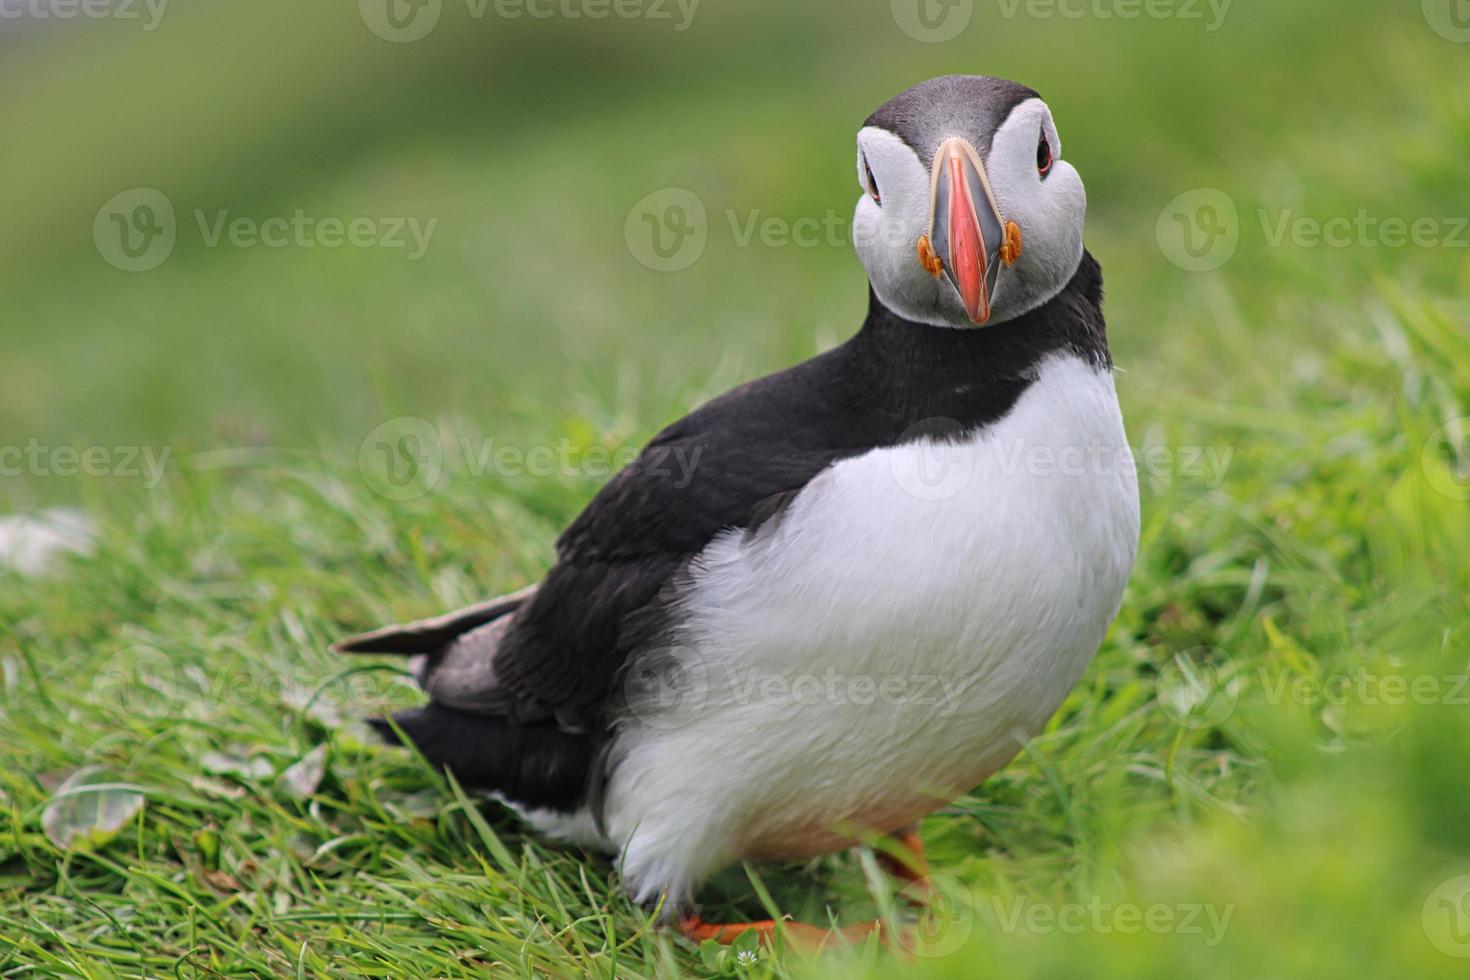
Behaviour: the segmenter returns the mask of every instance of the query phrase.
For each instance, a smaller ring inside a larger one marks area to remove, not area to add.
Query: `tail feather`
[[[563,733],[554,723],[519,724],[503,717],[469,714],[431,702],[423,707],[393,714],[393,722],[430,762],[451,772],[462,785],[478,790],[499,792],[504,798],[531,806],[566,811],[575,810],[586,797],[594,747],[588,735]],[[401,741],[387,719],[369,720],[375,730],[391,744]]]
[[[432,653],[459,636],[516,610],[533,596],[538,586],[534,584],[516,592],[436,617],[405,624],[395,624],[339,641],[331,646],[332,652],[354,654],[409,654]]]

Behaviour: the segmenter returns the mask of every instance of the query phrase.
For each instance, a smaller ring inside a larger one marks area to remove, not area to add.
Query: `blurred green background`
[[[1463,209],[1464,47],[1446,41],[1405,4],[1232,4],[1219,24],[1204,0],[1178,0],[1179,19],[1030,16],[1045,0],[982,1],[967,29],[949,43],[920,43],[901,31],[888,3],[700,3],[685,31],[673,0],[658,5],[671,19],[507,19],[464,0],[444,3],[435,27],[416,43],[389,43],[372,33],[355,3],[169,3],[155,23],[138,0],[138,20],[7,22],[1,71],[7,151],[0,193],[8,376],[0,396],[4,428],[52,442],[169,443],[178,455],[250,439],[269,446],[338,445],[350,449],[387,414],[462,414],[501,427],[512,410],[542,419],[573,411],[668,410],[670,388],[761,373],[847,335],[866,310],[860,269],[848,246],[740,248],[727,216],[849,218],[857,194],[852,137],[868,111],[913,82],[950,71],[1001,74],[1037,87],[1056,109],[1067,154],[1084,174],[1091,196],[1089,243],[1107,271],[1116,350],[1124,366],[1161,365],[1128,400],[1173,389],[1223,399],[1279,376],[1284,352],[1330,341],[1332,325],[1287,324],[1269,274],[1291,265],[1291,298],[1305,305],[1349,265],[1362,286],[1397,265],[1444,292],[1464,280],[1463,250],[1386,257],[1361,250],[1269,250],[1253,212],[1258,205],[1324,217],[1358,210],[1409,217]],[[413,262],[404,248],[206,247],[197,215],[263,220],[300,211],[311,217],[437,220],[425,255]],[[1216,186],[1234,197],[1246,222],[1241,255],[1208,282],[1169,264],[1155,240],[1155,219],[1178,192]],[[647,271],[624,246],[624,218],[644,195],[669,185],[694,190],[709,208],[710,245],[701,261],[675,276]],[[179,239],[169,260],[149,273],[123,273],[100,258],[92,236],[94,216],[113,195],[136,186],[159,190],[175,208]],[[1222,290],[1257,329],[1221,338]]]
[[[291,676],[311,689],[343,671],[321,648],[345,629],[431,612],[523,584],[544,569],[555,533],[607,476],[588,449],[615,457],[713,393],[836,344],[861,322],[867,290],[844,231],[807,245],[741,240],[750,222],[846,224],[857,196],[852,137],[870,110],[912,83],[947,72],[1006,75],[1041,91],[1089,191],[1088,243],[1106,272],[1110,333],[1131,439],[1171,460],[1144,474],[1144,545],[1123,613],[1098,662],[1046,734],[1014,766],[924,826],[960,911],[906,969],[946,976],[1463,976],[1470,960],[1470,720],[1468,669],[1470,501],[1470,3],[1300,0],[922,0],[848,2],[528,0],[450,0],[330,2],[112,2],[70,18],[65,0],[28,0],[0,21],[0,351],[0,448],[38,446],[47,462],[0,476],[0,515],[76,506],[99,525],[94,546],[42,577],[0,572],[0,966],[91,976],[264,973],[649,975],[891,974],[893,962],[874,950],[808,962],[758,951],[747,965],[655,935],[617,893],[612,867],[480,822],[408,758],[378,750],[281,692],[220,702],[210,677]],[[41,815],[61,778],[98,764],[148,797],[134,824],[107,846],[65,853],[42,832]],[[431,228],[425,248],[209,243],[220,216],[256,223],[295,216]],[[809,919],[856,917],[871,900],[865,858],[849,855],[765,874],[775,901]],[[636,236],[647,202],[672,188],[691,191],[705,211],[700,257],[676,271],[653,271]],[[419,492],[397,494],[361,453],[409,417],[428,421],[444,465]],[[175,239],[153,268],[129,272],[111,216],[164,199]],[[56,474],[59,447],[168,453],[162,479]],[[96,680],[118,664],[136,688],[138,649],[161,651],[170,665],[164,711],[140,713]],[[479,466],[464,447],[570,447],[569,467]],[[327,776],[305,801],[265,778],[324,744]],[[731,914],[759,914],[762,902],[740,873],[718,893]],[[1230,918],[1217,942],[1176,924],[1189,907]],[[1115,909],[1169,909],[1176,926],[1127,930]],[[1433,679],[1421,695],[1384,698],[1365,678]],[[224,752],[265,760],[223,776],[200,761]],[[1046,917],[1104,904],[1073,930]],[[344,717],[397,695],[388,678]]]

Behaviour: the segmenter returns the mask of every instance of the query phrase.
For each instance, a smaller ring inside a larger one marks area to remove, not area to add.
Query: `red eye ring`
[[[875,203],[881,205],[882,201],[874,175],[870,165],[864,157],[864,167],[868,191]]]
[[[1044,178],[1048,175],[1054,165],[1054,156],[1044,129],[1041,134],[1037,150],[1037,166],[1039,175]]]

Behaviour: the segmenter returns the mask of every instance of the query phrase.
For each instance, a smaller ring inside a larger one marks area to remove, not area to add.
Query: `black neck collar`
[[[870,311],[862,328],[844,347],[845,361],[870,409],[898,419],[946,418],[966,429],[992,421],[1004,414],[1036,377],[1041,361],[1054,354],[1072,354],[1100,371],[1112,368],[1102,309],[1102,280],[1100,266],[1086,251],[1069,284],[1043,305],[1004,323],[972,329],[940,327],[909,321],[886,306],[870,288]]]
[[[1028,373],[1046,354],[1069,351],[1101,369],[1112,367],[1102,310],[1102,278],[1100,266],[1086,251],[1069,284],[1044,304],[1004,323],[970,329],[943,327],[911,321],[886,306],[870,286],[870,309],[864,325],[852,341],[866,353],[897,367],[916,358],[926,371],[956,365],[968,371],[977,368],[990,377]]]

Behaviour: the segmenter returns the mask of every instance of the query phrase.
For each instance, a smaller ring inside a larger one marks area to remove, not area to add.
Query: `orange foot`
[[[904,883],[903,896],[915,904],[927,904],[934,891],[930,878],[930,872],[925,856],[924,846],[917,830],[917,825],[911,825],[884,837],[879,843],[876,855],[880,865],[893,877]]]
[[[800,923],[787,921],[779,924],[789,941],[808,951],[816,951],[841,945],[861,943],[874,933],[884,935],[885,927],[881,921],[867,922],[838,929],[829,930]],[[763,943],[770,944],[778,927],[775,920],[765,920],[745,923],[714,924],[705,922],[696,915],[680,920],[677,927],[681,934],[697,943],[712,939],[722,945],[730,945],[746,932],[757,932]]]
[[[916,824],[887,835],[880,843],[876,856],[886,871],[904,883],[903,896],[914,905],[927,905],[934,894],[922,841],[917,832]],[[786,921],[779,924],[790,942],[808,951],[818,951],[840,945],[861,943],[875,933],[887,944],[892,938],[884,921],[878,920],[835,929],[825,929],[801,923]],[[778,927],[774,920],[718,924],[705,922],[696,915],[679,920],[678,931],[696,943],[712,939],[723,945],[730,945],[747,932],[756,932],[763,943],[770,944]],[[900,943],[907,945],[908,936],[900,935]]]

